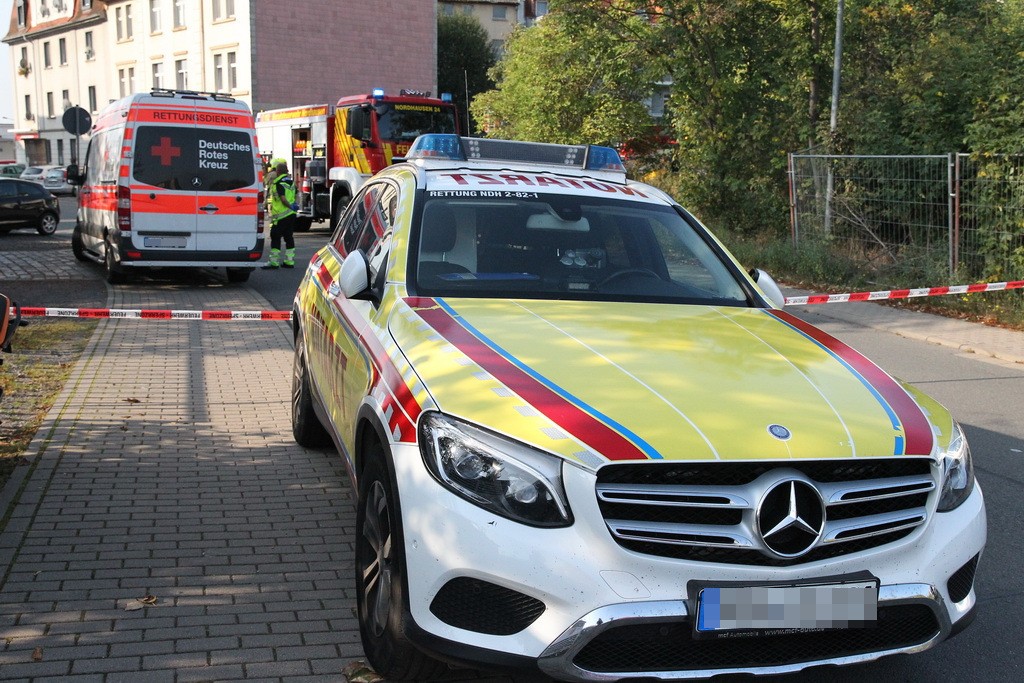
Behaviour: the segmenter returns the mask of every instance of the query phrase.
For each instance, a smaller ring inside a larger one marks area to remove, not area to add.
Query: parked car
[[[0,163],[0,177],[13,177],[18,178],[25,169],[26,168],[24,164],[16,163],[10,162],[12,163]]]
[[[388,680],[430,680],[450,662],[525,668],[565,681],[674,680],[732,674],[776,674],[927,650],[971,624],[977,601],[973,580],[987,539],[986,512],[964,433],[948,411],[921,391],[897,380],[848,346],[785,310],[781,291],[764,272],[743,268],[708,229],[662,190],[628,179],[614,149],[422,135],[400,162],[368,179],[306,271],[293,304],[292,434],[304,446],[335,444],[358,491],[353,565],[360,636],[369,662]]]
[[[55,165],[42,165],[32,166],[30,165],[25,168],[20,175],[20,179],[35,182],[42,183],[45,175],[49,170],[60,167]]]
[[[66,168],[57,167],[51,169],[46,172],[43,178],[43,186],[55,195],[74,195],[76,191],[76,187],[68,182]]]
[[[18,228],[28,227],[35,228],[41,235],[51,235],[55,233],[60,219],[60,208],[57,198],[41,184],[12,178],[0,178],[0,232],[6,232]]]

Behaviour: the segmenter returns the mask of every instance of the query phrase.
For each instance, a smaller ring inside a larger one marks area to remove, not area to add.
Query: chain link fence
[[[937,155],[851,155],[789,154],[789,168],[792,236],[795,244],[822,240],[851,260],[877,272],[892,268],[926,277],[933,273],[975,279],[1017,279],[1024,276],[1024,156],[951,154]]]

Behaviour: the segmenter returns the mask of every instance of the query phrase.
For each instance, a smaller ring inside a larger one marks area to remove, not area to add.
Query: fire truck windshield
[[[378,117],[378,133],[381,141],[410,142],[416,139],[419,135],[427,133],[456,133],[455,111],[453,107],[429,104],[403,103],[383,103],[374,107]]]

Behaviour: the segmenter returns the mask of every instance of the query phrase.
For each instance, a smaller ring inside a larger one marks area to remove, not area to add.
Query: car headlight
[[[461,497],[495,514],[530,526],[547,527],[562,527],[572,525],[572,517],[562,483],[560,459],[464,422],[435,412],[429,412],[420,419],[419,440],[421,453],[427,468],[440,483]]]
[[[954,421],[951,441],[946,450],[940,454],[943,471],[942,487],[938,507],[938,512],[943,512],[953,510],[964,502],[973,490],[975,481],[971,453],[966,439],[960,426]]]

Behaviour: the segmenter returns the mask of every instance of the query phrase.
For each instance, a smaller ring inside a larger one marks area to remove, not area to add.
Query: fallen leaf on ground
[[[36,647],[32,654],[32,660],[37,662],[43,660],[43,651],[42,647]]]
[[[358,660],[349,663],[343,670],[343,674],[349,683],[378,683],[385,680],[364,662]]]

